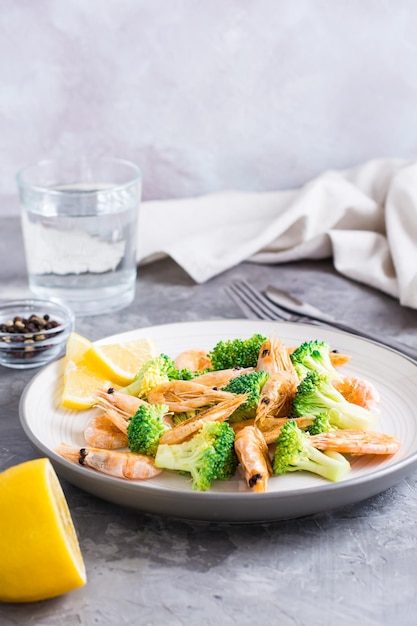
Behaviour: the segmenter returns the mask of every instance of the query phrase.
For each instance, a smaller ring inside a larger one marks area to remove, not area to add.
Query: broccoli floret
[[[239,376],[230,380],[228,384],[221,389],[225,391],[238,394],[248,394],[248,399],[235,410],[229,418],[229,422],[235,422],[254,418],[256,414],[256,410],[259,403],[262,389],[265,383],[269,377],[269,373],[253,371]]]
[[[147,399],[147,397],[152,388],[159,384],[173,380],[188,380],[194,377],[194,374],[188,370],[177,370],[175,363],[170,357],[162,353],[154,358],[149,360],[144,364],[136,375],[134,381],[121,390],[127,393],[143,399]]]
[[[329,415],[325,413],[321,413],[315,416],[312,423],[304,429],[311,435],[319,434],[325,432],[332,430],[332,427],[330,423]]]
[[[195,378],[197,376],[204,372],[194,372],[185,368],[180,370],[176,369],[176,371],[172,370],[170,374],[170,380],[191,380]]]
[[[146,399],[152,388],[159,384],[170,381],[170,375],[175,374],[176,370],[174,362],[171,358],[164,354],[161,354],[156,357],[149,360],[144,364],[136,375],[134,381],[122,390],[127,393],[141,398]]]
[[[214,422],[205,424],[201,430],[189,440],[179,444],[159,444],[155,459],[155,465],[160,468],[190,473],[193,483],[193,489],[201,491],[207,491],[215,479],[228,480],[233,476],[237,468],[238,460],[234,448],[234,432],[227,422]]]
[[[337,481],[341,479],[350,469],[350,464],[344,456],[336,452],[323,452],[313,447],[309,441],[309,435],[299,429],[294,421],[288,420],[283,427],[277,440],[273,460],[273,471],[276,476],[284,473],[303,470],[317,474],[328,480]]]
[[[368,429],[373,427],[377,420],[378,414],[358,405],[348,402],[339,391],[335,388],[327,377],[312,370],[298,385],[293,401],[292,414],[293,417],[300,417],[308,415],[318,415],[323,413],[328,416],[331,427],[343,429]]]
[[[213,370],[230,369],[236,367],[240,367],[244,368],[251,367],[255,367],[257,363],[260,348],[263,342],[266,341],[266,337],[260,334],[255,334],[247,339],[236,339],[224,341],[219,341],[208,355],[211,360]]]
[[[169,412],[168,406],[155,404],[149,405],[144,404],[139,407],[135,414],[129,421],[127,429],[128,445],[131,452],[142,454],[150,456],[155,456],[161,435],[170,428],[163,420],[164,415]]]
[[[332,380],[342,380],[341,374],[336,370],[331,361],[330,354],[330,345],[324,341],[312,340],[301,344],[290,356],[294,368],[300,379],[304,378],[309,371],[317,371],[322,374],[327,375]]]

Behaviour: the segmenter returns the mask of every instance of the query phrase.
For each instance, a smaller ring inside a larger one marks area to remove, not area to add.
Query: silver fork
[[[239,280],[226,287],[227,292],[235,302],[242,310],[247,317],[263,320],[275,320],[279,319],[291,322],[305,322],[314,323],[314,321],[307,317],[290,313],[269,300],[265,295],[256,289],[248,282],[244,280]]]
[[[401,353],[416,361],[417,359],[417,350],[394,339],[386,336],[382,338],[369,332],[356,329],[338,321],[330,322],[318,321],[306,316],[291,313],[272,302],[263,294],[246,281],[242,280],[235,282],[226,289],[229,294],[232,298],[240,307],[247,317],[263,320],[280,320],[297,323],[303,322],[323,327],[335,328],[372,341]]]

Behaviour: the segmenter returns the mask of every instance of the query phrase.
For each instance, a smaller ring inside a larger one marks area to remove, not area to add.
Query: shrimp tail
[[[70,444],[61,443],[55,450],[57,454],[58,454],[64,458],[75,463],[79,463],[80,453],[80,449],[76,447],[68,445]]]

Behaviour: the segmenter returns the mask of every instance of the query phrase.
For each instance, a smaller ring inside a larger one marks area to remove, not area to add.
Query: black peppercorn
[[[52,337],[61,332],[60,323],[55,320],[51,320],[49,314],[41,315],[32,314],[29,318],[17,315],[11,320],[0,323],[0,342],[11,344],[22,343],[22,349],[16,350],[10,344],[10,353],[13,358],[31,358],[37,353],[47,350],[51,346],[38,343],[42,342],[48,337]],[[56,332],[45,334],[49,330],[57,328]]]

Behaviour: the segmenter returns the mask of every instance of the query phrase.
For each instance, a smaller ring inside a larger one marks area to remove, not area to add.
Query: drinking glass
[[[46,160],[25,167],[17,174],[23,235],[30,291],[37,297],[64,301],[78,315],[93,315],[107,313],[123,308],[131,303],[135,296],[137,223],[141,194],[141,172],[135,164],[115,158],[80,159],[66,159]]]

